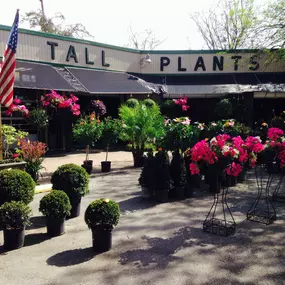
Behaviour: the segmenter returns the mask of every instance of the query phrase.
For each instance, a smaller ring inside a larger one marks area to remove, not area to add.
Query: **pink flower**
[[[231,176],[235,176],[235,177],[239,175],[242,171],[242,166],[240,164],[233,162],[225,169],[227,175]]]
[[[279,139],[280,137],[284,135],[284,131],[278,128],[269,128],[268,131],[268,138],[271,140],[275,141]]]
[[[182,111],[186,111],[191,107],[187,105],[182,105]]]
[[[185,120],[181,122],[181,124],[186,125],[190,125],[191,121],[189,118],[185,118]]]
[[[198,167],[195,163],[190,163],[189,167],[191,174],[192,175],[199,174],[200,173],[200,169]]]
[[[12,115],[12,111],[8,109],[8,110],[5,111],[5,113],[7,116],[11,116]]]
[[[169,124],[170,120],[171,119],[167,119],[164,121],[164,125],[167,126]]]
[[[73,112],[73,115],[78,116],[80,115],[80,111],[75,111],[77,112]]]
[[[17,105],[21,104],[21,100],[19,98],[15,98],[13,101],[13,103]]]
[[[16,153],[11,156],[14,158],[20,157],[19,156],[19,154]]]
[[[180,105],[180,103],[179,99],[173,99],[173,101],[176,105]]]
[[[71,100],[75,103],[79,100],[78,97],[74,96],[76,95],[71,94],[70,96]]]

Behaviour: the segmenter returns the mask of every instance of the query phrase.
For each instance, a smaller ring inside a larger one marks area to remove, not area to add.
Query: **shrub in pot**
[[[113,200],[101,198],[90,203],[86,210],[85,215],[85,221],[88,227],[92,230],[93,250],[95,252],[104,252],[110,250],[112,246],[112,233],[113,227],[117,225],[120,217],[120,212],[119,205],[115,202]]]
[[[158,202],[167,202],[168,200],[168,195],[171,185],[170,169],[169,162],[169,158],[167,152],[163,150],[156,152],[155,159],[155,168],[154,172],[155,182],[155,192],[156,198]]]
[[[105,161],[101,161],[101,168],[102,172],[109,172],[111,169],[111,161],[108,161],[108,156],[110,144],[116,144],[120,136],[121,128],[122,130],[122,125],[121,121],[117,119],[113,119],[109,117],[105,119],[103,123],[102,138],[103,143],[106,147],[106,156]]]
[[[52,174],[51,181],[52,185],[52,189],[57,190],[61,190],[65,192],[68,196],[70,200],[71,206],[71,214],[68,218],[76,217],[80,215],[80,210],[81,198],[88,193],[89,176],[85,169],[75,164],[66,164],[61,166]]]
[[[0,208],[0,224],[3,228],[4,240],[4,249],[11,250],[19,248],[24,245],[25,233],[25,227],[31,223],[29,221],[31,213],[31,209],[24,202],[18,201],[10,201],[12,202],[7,202],[3,204]]]
[[[47,231],[48,236],[53,237],[58,236],[64,234],[64,223],[66,216],[70,215],[71,206],[69,198],[65,192],[58,190],[52,190],[50,193],[43,197],[40,201],[39,211],[46,217]]]
[[[35,187],[36,185],[34,181],[30,175],[26,172],[22,170],[16,169],[8,169],[0,171],[0,205],[6,202],[15,201],[21,201],[26,204],[28,204],[33,200]]]
[[[145,160],[144,166],[143,166],[141,174],[139,178],[139,184],[141,187],[142,198],[148,198],[152,196],[154,191],[155,185],[154,186],[155,177],[154,173],[155,169],[155,159],[152,151],[150,151],[149,153],[148,151],[147,157]]]

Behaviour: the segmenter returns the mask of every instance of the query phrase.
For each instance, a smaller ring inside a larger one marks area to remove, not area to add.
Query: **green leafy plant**
[[[49,122],[49,118],[47,113],[45,109],[40,108],[36,108],[32,110],[31,110],[29,114],[28,121],[31,124],[35,126],[39,129],[42,129],[48,126]]]
[[[7,202],[3,204],[0,208],[0,225],[6,229],[22,229],[26,226],[31,224],[30,223],[31,209],[25,203],[18,201],[10,201],[12,202]]]
[[[129,99],[125,102],[126,106],[131,107],[129,108],[134,108],[139,105],[139,101],[138,100],[134,98],[131,98]]]
[[[155,186],[154,184],[155,178],[155,159],[152,151],[150,151],[149,153],[148,151],[147,157],[145,160],[144,165],[142,169],[142,171],[138,181],[141,186],[144,187],[148,188],[150,190],[154,190]]]
[[[118,204],[112,200],[103,198],[101,198],[90,203],[86,210],[85,215],[85,221],[88,227],[91,228],[98,226],[103,226],[111,230],[115,226],[118,224],[120,216],[120,209]]]
[[[126,105],[122,105],[119,110],[119,115],[123,122],[121,133],[121,139],[130,142],[132,146],[132,151],[134,156],[142,156],[145,149],[146,143],[153,142],[153,140],[162,137],[164,134],[164,119],[160,112],[159,107],[156,105],[151,108],[146,107],[141,101],[138,105],[133,108],[131,108]]]
[[[99,116],[97,119],[95,113],[92,113],[92,114],[83,118],[79,119],[73,127],[73,132],[74,140],[80,143],[85,144],[86,148],[86,162],[89,158],[90,147],[94,146],[94,144],[98,141],[102,134],[102,131],[103,127],[99,119]]]
[[[104,120],[103,125],[102,136],[102,140],[104,144],[106,147],[106,156],[105,161],[109,160],[108,159],[108,154],[110,145],[113,144],[117,143],[117,142],[120,137],[120,133],[122,128],[122,124],[120,120],[116,119],[111,119],[113,118],[109,117]]]
[[[171,178],[175,187],[181,187],[185,189],[186,188],[188,184],[187,179],[187,175],[185,167],[185,163],[183,158],[179,152],[180,151],[175,151],[174,153],[173,151],[173,156],[170,165],[170,172]]]
[[[225,99],[221,99],[220,102],[218,102],[215,109],[215,113],[217,114],[220,119],[228,119],[232,117],[233,115],[233,109],[232,104],[230,100],[231,99],[223,98]]]
[[[52,174],[51,181],[52,185],[52,189],[61,190],[65,192],[71,199],[79,199],[88,193],[89,176],[84,168],[75,164],[66,164],[57,168],[57,170]]]
[[[28,136],[28,134],[29,133],[18,130],[12,126],[8,125],[2,125],[3,146],[4,156],[5,159],[7,159],[12,155],[10,151],[11,146],[18,141]]]
[[[53,190],[48,194],[41,199],[40,202],[39,211],[45,216],[55,219],[60,219],[64,220],[66,216],[70,216],[71,205],[69,199],[69,198],[66,193],[60,190]]]
[[[149,98],[148,98],[144,100],[143,101],[143,102],[146,106],[151,108],[155,106],[156,104],[157,103],[153,100]]]
[[[26,204],[28,204],[33,200],[35,187],[36,185],[31,176],[27,172],[17,169],[6,169],[1,171],[0,172],[0,205],[6,202],[15,201],[21,201]]]
[[[158,192],[168,190],[170,189],[171,185],[170,167],[169,158],[167,153],[165,150],[161,150],[156,153],[155,158],[155,167],[154,171],[155,179],[155,191]]]

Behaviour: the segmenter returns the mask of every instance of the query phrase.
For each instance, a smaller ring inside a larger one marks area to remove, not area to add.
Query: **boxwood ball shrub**
[[[139,106],[139,101],[138,100],[134,98],[131,98],[126,101],[126,105],[130,108],[133,108],[137,106],[138,104]]]
[[[155,101],[151,99],[147,98],[149,99],[145,99],[143,102],[146,106],[151,108],[152,107],[156,105]]]
[[[35,187],[36,185],[34,181],[30,175],[26,172],[22,170],[16,169],[8,169],[0,171],[0,205],[6,202],[15,201],[21,201],[25,203],[25,204],[29,204],[33,200]]]
[[[89,228],[93,228],[97,226],[104,226],[108,229],[113,229],[113,227],[117,225],[119,220],[120,214],[120,209],[118,204],[112,200],[110,199],[101,198],[90,203],[86,210],[85,215],[85,221],[87,225]]]
[[[52,175],[51,180],[52,185],[52,189],[64,191],[71,199],[78,199],[88,193],[89,175],[83,167],[70,163],[72,164],[66,164],[59,167],[57,169]]]
[[[70,215],[71,205],[69,199],[69,198],[65,192],[58,190],[52,190],[50,193],[43,197],[40,201],[39,211],[45,216],[49,218],[56,219],[65,219],[65,217]]]

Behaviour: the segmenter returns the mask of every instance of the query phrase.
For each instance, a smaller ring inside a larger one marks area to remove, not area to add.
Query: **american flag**
[[[6,47],[2,61],[2,65],[0,71],[0,104],[1,104],[8,108],[12,105],[13,101],[13,90],[15,78],[16,56],[16,51],[18,39],[18,30],[19,14],[19,10],[17,10],[12,28],[9,36],[8,43]]]

